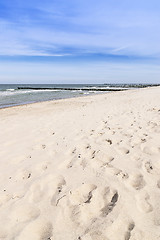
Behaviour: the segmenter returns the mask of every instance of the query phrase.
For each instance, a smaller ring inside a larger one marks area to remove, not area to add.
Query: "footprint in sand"
[[[129,240],[131,238],[131,234],[133,233],[131,233],[135,226],[134,222],[130,222],[128,225],[128,228],[125,234],[125,240]]]
[[[45,179],[44,177],[43,180],[39,180],[33,184],[30,188],[29,192],[27,193],[29,201],[29,202],[34,203],[40,202],[41,201],[45,198],[49,201],[47,202],[51,202],[51,204],[56,205],[56,200],[59,195],[62,191],[62,186],[66,184],[65,179],[61,176],[54,177],[53,175],[47,175]]]
[[[113,190],[108,187],[104,188],[101,188],[91,184],[85,184],[80,187],[72,191],[69,197],[70,203],[72,207],[71,219],[76,222],[82,226],[83,225],[85,226],[86,222],[91,221],[96,218],[99,217],[105,217],[112,212],[113,209],[116,205],[119,197],[117,190]]]
[[[152,211],[153,209],[152,205],[150,203],[150,195],[149,197],[148,193],[144,192],[139,193],[136,197],[137,201],[137,206],[140,211],[147,213]]]
[[[136,137],[136,136],[130,140],[131,144],[135,147],[136,145],[140,145],[142,142],[141,138],[140,137]]]
[[[97,188],[96,185],[90,184],[83,184],[82,186],[72,191],[71,192],[70,196],[69,198],[72,205],[77,205],[85,203],[89,203],[91,201],[93,189],[94,191]]]
[[[23,204],[19,206],[20,203],[16,204],[17,206],[14,205],[14,207],[13,211],[11,210],[9,218],[16,222],[22,223],[23,222],[33,221],[35,219],[40,215],[40,211],[36,206],[29,204]]]
[[[132,239],[132,231],[133,231],[135,227],[135,222],[134,224],[133,220],[128,219],[128,217],[124,215],[124,216],[115,220],[112,225],[109,226],[107,230],[107,233],[106,233],[109,239],[113,239],[126,240]]]
[[[138,190],[142,189],[145,185],[145,182],[142,175],[140,174],[136,174],[138,173],[131,175],[129,179],[130,185],[137,190]]]
[[[143,167],[144,169],[145,170],[149,173],[153,173],[153,165],[150,161],[146,161],[148,162],[145,162]]]
[[[117,175],[117,177],[119,177],[121,179],[128,179],[129,177],[128,173],[121,170],[120,171]]]
[[[144,170],[148,172],[146,173],[159,175],[160,173],[160,163],[158,158],[156,159],[154,159],[153,163],[151,160],[149,161],[144,162],[143,167]]]
[[[144,151],[144,153],[149,155],[158,154],[160,153],[160,151],[159,140],[158,142],[159,138],[156,139],[156,136],[155,139],[151,139],[146,142],[142,144],[141,145],[141,149],[143,153]]]
[[[117,191],[116,190],[113,194],[112,192],[112,196],[110,200],[105,206],[102,210],[101,208],[102,216],[103,217],[105,217],[112,211],[116,204],[118,200],[119,196]]]
[[[158,154],[160,152],[160,148],[156,147],[149,147],[145,146],[145,147],[142,146],[141,148],[143,152],[149,155],[156,154]]]
[[[32,186],[31,186],[28,194],[29,196],[29,202],[34,203],[40,202],[43,198],[44,197],[44,193],[43,186],[42,187],[40,182],[35,182],[37,183],[32,184]]]
[[[111,174],[113,176],[117,177],[121,179],[127,179],[129,176],[127,172],[122,171],[122,170],[117,168],[110,164],[109,164],[105,166],[105,171],[106,169],[107,174]]]
[[[130,150],[125,147],[120,147],[122,148],[118,148],[117,151],[118,153],[122,155],[125,154],[129,154],[130,151],[128,151]]]
[[[62,164],[61,167],[65,165],[68,167],[66,168],[71,168],[77,164],[77,161],[79,166],[80,164],[81,154],[77,155],[79,156],[74,156],[71,161],[70,159],[65,162],[65,164]]]
[[[108,164],[114,160],[114,157],[111,156],[99,151],[96,152],[95,150],[92,154],[92,161],[90,163],[91,167],[97,169],[98,166],[98,168],[107,166]]]
[[[60,203],[59,202],[65,195],[63,192],[63,188],[66,184],[66,183],[65,179],[61,176],[60,176],[56,179],[55,183],[54,187],[55,185],[55,188],[54,193],[51,199],[51,204],[55,206],[56,206]]]
[[[21,169],[21,171],[20,169],[16,175],[16,180],[27,180],[31,178],[32,174],[31,170],[23,169]]]
[[[29,223],[16,238],[18,240],[27,240],[31,239],[38,240],[47,240],[51,239],[52,235],[52,228],[53,230],[52,224],[48,221],[42,219],[38,219],[33,222]]]

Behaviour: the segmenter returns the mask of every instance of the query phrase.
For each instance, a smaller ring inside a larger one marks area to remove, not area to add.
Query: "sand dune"
[[[32,104],[0,110],[0,167],[1,171],[0,178],[0,239],[7,240],[127,240],[160,240],[160,103],[160,87],[154,88],[142,89],[71,99]]]

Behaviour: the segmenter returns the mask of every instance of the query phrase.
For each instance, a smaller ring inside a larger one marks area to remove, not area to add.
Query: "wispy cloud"
[[[56,55],[58,51],[63,56],[63,49],[67,48],[74,49],[78,49],[82,52],[91,51],[98,53],[114,53],[130,55],[152,55],[160,53],[160,32],[158,31],[160,18],[158,9],[160,9],[160,3],[156,0],[153,1],[156,5],[155,9],[150,3],[140,4],[137,0],[133,3],[129,3],[125,0],[120,2],[117,0],[113,2],[101,0],[97,2],[96,0],[91,1],[77,0],[76,2],[72,0],[68,1],[46,1],[45,3],[41,1],[31,1],[23,2],[16,1],[11,5],[10,1],[6,0],[0,11],[0,55],[43,55]],[[74,51],[67,54],[76,54]]]
[[[127,49],[131,46],[129,45],[125,45],[127,46],[123,46],[112,50],[113,53],[122,52],[122,51]]]
[[[70,79],[89,81],[98,79],[102,81],[106,81],[110,79],[114,81],[118,80],[122,81],[132,76],[129,81],[138,81],[143,74],[143,81],[152,77],[153,81],[159,81],[160,45],[160,33],[159,29],[160,15],[160,4],[159,0],[136,0],[132,1],[124,0],[86,0],[44,0],[26,0],[11,0],[0,1],[0,65],[1,69],[0,79],[2,83],[4,79],[22,79],[27,82],[27,77],[32,80],[32,73],[35,79],[44,79],[43,76],[51,82],[52,76],[61,81],[65,78],[67,82]],[[31,66],[27,68],[29,62],[34,63],[34,68]],[[13,69],[11,62],[15,64]],[[24,76],[26,71],[29,74]],[[17,66],[21,64],[21,69]],[[7,71],[7,65],[10,72]]]

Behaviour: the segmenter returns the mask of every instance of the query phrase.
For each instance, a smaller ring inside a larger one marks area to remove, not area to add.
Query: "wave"
[[[6,89],[6,91],[15,91],[17,89]]]
[[[10,89],[5,89],[7,90],[0,91],[0,96],[9,96],[13,95],[28,94],[32,93],[47,92],[59,92],[62,90],[24,90]]]

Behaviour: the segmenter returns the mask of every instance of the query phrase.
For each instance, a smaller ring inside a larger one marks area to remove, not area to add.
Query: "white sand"
[[[160,240],[160,87],[156,88],[150,88],[72,99],[40,103],[0,110],[0,239],[11,240],[142,240]]]

